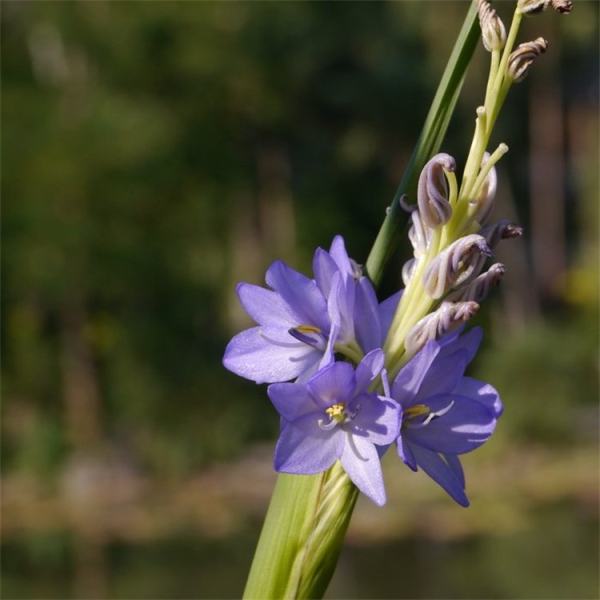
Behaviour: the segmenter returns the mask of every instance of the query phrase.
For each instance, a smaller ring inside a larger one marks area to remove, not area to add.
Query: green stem
[[[337,462],[332,468],[321,474],[312,476],[279,474],[256,550],[243,597],[248,600],[256,600],[304,598],[317,598],[322,596],[332,576],[359,491],[351,482]]]

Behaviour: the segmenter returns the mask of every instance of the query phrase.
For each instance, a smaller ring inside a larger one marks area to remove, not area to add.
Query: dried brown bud
[[[511,239],[521,237],[523,234],[523,229],[522,227],[511,222],[507,219],[502,219],[501,221],[483,228],[479,233],[486,239],[488,246],[492,249],[494,249],[502,239]]]
[[[544,11],[548,6],[550,4],[550,0],[518,0],[518,10],[523,14],[529,15],[534,14]]]
[[[573,4],[571,0],[551,0],[552,7],[558,12],[562,14],[566,14],[570,13],[573,7]]]
[[[490,52],[496,50],[500,50],[504,47],[506,40],[506,32],[504,24],[500,18],[487,0],[478,0],[478,12],[483,44],[486,50]]]
[[[518,9],[523,14],[529,15],[536,14],[543,11],[550,6],[559,13],[568,14],[572,9],[573,5],[571,0],[518,0]]]
[[[544,38],[540,37],[535,40],[521,44],[509,56],[507,71],[508,75],[516,82],[520,82],[525,78],[530,66],[536,58],[545,52],[548,47],[548,43]]]

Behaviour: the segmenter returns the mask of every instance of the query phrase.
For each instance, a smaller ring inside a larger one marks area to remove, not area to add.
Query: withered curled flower
[[[465,282],[473,276],[478,274],[478,270],[483,266],[483,261],[492,254],[484,237],[477,234],[471,234],[458,239],[434,258],[425,271],[423,282],[424,289],[431,298],[436,299],[440,298],[457,285]]]
[[[487,271],[481,274],[467,284],[453,291],[446,297],[445,302],[462,302],[473,301],[479,303],[486,299],[489,293],[490,289],[498,285],[505,273],[505,266],[500,263],[494,263]]]
[[[521,13],[527,15],[532,15],[543,11],[550,6],[559,13],[566,14],[570,13],[573,7],[573,4],[571,0],[519,0],[518,4],[518,8]]]
[[[509,57],[507,70],[508,76],[516,82],[522,81],[526,76],[531,65],[537,57],[544,53],[547,49],[549,44],[544,38],[538,37],[537,39],[520,44],[515,51],[512,52]]]
[[[479,304],[474,301],[468,301],[455,303],[449,302],[445,302],[434,312],[426,316],[416,323],[406,337],[406,349],[409,354],[416,354],[429,341],[438,339],[443,336],[452,331],[475,315],[479,309]]]
[[[485,227],[479,233],[485,238],[490,249],[494,249],[502,239],[511,239],[521,237],[523,234],[523,228],[507,219],[503,219],[496,223]]]
[[[425,225],[433,228],[448,222],[452,214],[452,210],[449,200],[449,188],[444,171],[454,172],[456,165],[454,158],[444,153],[439,153],[429,160],[423,169],[419,178],[417,198],[420,217]]]

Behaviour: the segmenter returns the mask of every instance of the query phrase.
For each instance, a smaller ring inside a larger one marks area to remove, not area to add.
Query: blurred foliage
[[[308,272],[314,246],[327,246],[335,233],[344,234],[352,256],[364,261],[412,149],[467,5],[463,2],[33,2],[3,1],[2,38],[2,218],[3,476],[35,478],[50,487],[80,490],[76,460],[90,456],[161,482],[178,481],[214,464],[238,459],[254,441],[274,440],[278,423],[262,388],[224,371],[220,359],[229,336],[250,323],[237,304],[233,287],[239,279],[260,283],[267,264],[279,257]],[[548,14],[525,20],[523,39],[545,34],[552,46],[528,79],[512,92],[494,138],[512,147],[500,171],[499,212],[526,224],[527,239],[506,249],[507,280],[479,317],[488,334],[473,374],[496,385],[507,409],[489,456],[497,456],[516,443],[564,450],[595,439],[597,422],[598,258],[598,3],[579,2],[568,19]],[[459,547],[432,546],[416,539],[347,556],[332,590],[342,596],[390,594],[386,576],[370,579],[384,556],[407,555],[405,597],[485,596],[492,590],[497,597],[574,597],[588,593],[593,560],[581,562],[576,552],[597,553],[588,524],[568,507],[559,518],[541,515],[531,529],[504,542],[487,536]],[[206,595],[235,594],[240,587],[255,534],[243,534],[239,543],[210,546],[204,541],[161,542],[130,555],[116,543],[102,556],[86,556],[104,540],[79,541],[91,524],[83,522],[80,533],[48,531],[8,543],[6,588],[16,597],[95,593],[85,578],[85,560],[117,573],[111,596],[185,596],[195,589],[197,565],[201,565]],[[559,108],[540,122],[544,131],[561,131],[559,159],[565,174],[552,199],[533,193],[536,144],[530,125],[549,99]],[[486,54],[479,48],[443,148],[462,162],[472,131],[474,111],[485,85]],[[561,239],[553,240],[535,218],[535,207],[554,207]],[[74,591],[65,582],[73,561],[83,563],[84,579]],[[399,285],[399,255],[384,284],[383,296]],[[540,529],[551,532],[552,559],[548,564]],[[540,267],[556,269],[550,286],[539,282]],[[544,261],[543,242],[560,249]],[[180,579],[179,563],[188,565],[190,580]],[[546,573],[563,568],[560,585]],[[498,9],[508,20],[510,3],[498,3]],[[432,580],[430,554],[438,556]]]
[[[333,5],[317,3],[182,3],[175,9],[168,3],[5,3],[3,26],[3,224],[3,366],[5,401],[4,469],[23,468],[50,475],[73,449],[68,414],[79,400],[66,401],[70,364],[78,364],[85,382],[71,384],[96,389],[97,406],[90,406],[99,434],[133,464],[165,474],[184,472],[213,460],[232,457],[253,440],[273,437],[277,424],[260,389],[237,379],[220,368],[220,357],[228,336],[245,322],[232,296],[236,278],[259,281],[265,265],[279,254],[306,269],[314,245],[326,245],[336,231],[345,234],[352,254],[364,258],[414,142],[463,10],[462,3],[390,3]],[[506,422],[518,434],[565,437],[569,422],[564,413],[589,400],[595,374],[592,362],[596,331],[580,320],[575,329],[563,319],[543,322],[498,345],[482,370],[518,408],[507,412]],[[589,58],[596,30],[589,25],[598,7],[586,5],[558,25],[565,49],[560,55],[565,83],[579,72],[575,94],[588,102],[592,83],[581,88],[581,78],[593,75],[597,61]],[[483,68],[471,77],[450,134],[448,148],[463,152],[473,104],[481,90]],[[517,158],[527,153],[519,89],[500,126]],[[527,221],[526,194],[518,194],[517,212]],[[578,244],[580,229],[574,223],[569,239]],[[548,356],[547,347],[562,349]],[[522,162],[510,168],[522,173]]]

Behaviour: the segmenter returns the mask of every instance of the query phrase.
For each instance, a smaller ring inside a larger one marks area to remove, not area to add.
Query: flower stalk
[[[317,475],[299,475],[279,474],[256,550],[243,597],[249,600],[307,598],[317,598],[322,596],[332,576],[343,541],[359,493],[339,464],[329,470]]]
[[[348,256],[342,236],[336,236],[329,251],[318,248],[314,254],[312,280],[276,260],[266,273],[267,288],[241,283],[237,289],[240,301],[257,325],[236,335],[227,346],[223,362],[228,369],[257,383],[269,383],[268,396],[281,417],[281,429],[273,463],[279,474],[244,593],[246,599],[321,598],[333,573],[359,490],[380,506],[387,501],[379,457],[392,446],[404,464],[413,470],[422,469],[461,506],[469,506],[459,455],[474,450],[489,439],[503,410],[499,395],[491,385],[464,376],[464,370],[475,355],[482,336],[477,327],[462,335],[464,326],[505,272],[500,262],[483,269],[498,241],[520,236],[523,230],[507,221],[488,223],[497,187],[496,164],[509,149],[503,142],[491,153],[487,151],[493,129],[511,85],[523,79],[534,60],[548,45],[542,37],[514,48],[522,18],[551,4],[560,12],[570,11],[570,3],[562,0],[519,0],[508,32],[487,0],[473,0],[436,94],[419,141],[365,265],[365,272]],[[455,159],[447,154],[438,154],[481,28],[484,47],[491,54],[484,103],[477,108],[474,135],[460,180],[457,176]],[[406,288],[379,303],[374,288],[379,282],[386,261],[398,240],[401,209],[411,213],[409,237],[415,253],[401,271]]]

